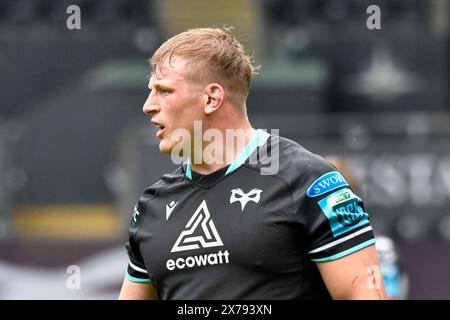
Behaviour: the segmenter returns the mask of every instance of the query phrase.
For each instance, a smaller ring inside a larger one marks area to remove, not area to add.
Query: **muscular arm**
[[[381,272],[375,247],[376,246],[372,245],[363,249],[337,260],[317,263],[318,268],[321,274],[327,288],[333,299],[362,299],[371,300],[386,299],[386,295]]]
[[[158,299],[156,291],[154,287],[151,283],[138,283],[132,282],[125,278],[119,296],[119,300],[154,300]]]

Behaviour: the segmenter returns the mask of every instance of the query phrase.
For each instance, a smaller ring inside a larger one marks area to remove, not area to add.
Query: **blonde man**
[[[156,135],[160,140],[159,149],[163,152],[188,158],[186,163],[145,190],[138,200],[131,220],[129,241],[127,247],[130,261],[119,299],[384,299],[385,295],[370,224],[361,199],[354,194],[341,174],[327,161],[288,139],[253,128],[247,117],[246,102],[252,76],[257,71],[243,47],[227,29],[199,28],[181,33],[167,40],[154,54],[150,61],[153,71],[149,84],[150,94],[142,109],[159,129]]]

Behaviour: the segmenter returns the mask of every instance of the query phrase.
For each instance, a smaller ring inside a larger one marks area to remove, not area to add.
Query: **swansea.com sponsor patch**
[[[337,171],[333,171],[325,174],[320,177],[313,182],[307,190],[307,196],[312,197],[316,197],[343,186],[349,186],[342,174]]]
[[[317,202],[328,219],[334,237],[347,232],[368,223],[368,214],[364,212],[362,205],[363,201],[348,188],[344,188],[327,196],[327,197]]]

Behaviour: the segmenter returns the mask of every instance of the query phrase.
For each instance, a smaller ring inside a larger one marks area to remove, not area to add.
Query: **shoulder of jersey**
[[[313,153],[294,141],[283,137],[277,137],[271,140],[279,140],[276,142],[271,141],[272,144],[278,143],[279,161],[279,169],[277,174],[289,182],[294,179],[303,178],[307,181],[311,178],[320,176],[335,169],[328,160],[325,159],[321,156]]]
[[[179,167],[171,173],[164,174],[160,179],[144,190],[141,200],[148,199],[155,196],[158,191],[167,187],[173,184],[183,180],[184,174],[182,167]]]

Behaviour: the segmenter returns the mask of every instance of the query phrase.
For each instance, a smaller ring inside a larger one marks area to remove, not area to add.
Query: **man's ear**
[[[206,86],[205,91],[206,96],[205,111],[206,114],[211,114],[222,106],[224,99],[224,90],[222,86],[220,84],[216,83],[211,83]]]

